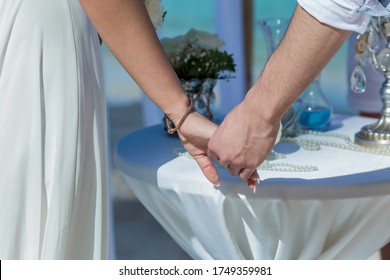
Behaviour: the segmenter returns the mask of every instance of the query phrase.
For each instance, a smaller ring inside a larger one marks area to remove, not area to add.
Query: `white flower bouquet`
[[[161,0],[144,0],[145,6],[146,8],[152,23],[155,28],[156,29],[162,25],[165,14],[166,13],[163,8],[161,4]]]
[[[233,59],[233,55],[221,50],[220,49],[224,44],[217,35],[195,29],[191,29],[186,34],[172,38],[163,38],[161,41],[162,46],[176,73],[180,79],[184,80],[209,78],[214,79],[221,79],[232,78],[231,73],[235,73],[235,64]]]

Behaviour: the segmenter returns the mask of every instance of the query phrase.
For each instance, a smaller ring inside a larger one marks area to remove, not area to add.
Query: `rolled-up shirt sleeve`
[[[339,29],[354,31],[360,33],[364,33],[370,20],[371,16],[380,16],[389,14],[389,11],[377,0],[297,0],[299,5],[311,15],[319,21],[323,23]]]

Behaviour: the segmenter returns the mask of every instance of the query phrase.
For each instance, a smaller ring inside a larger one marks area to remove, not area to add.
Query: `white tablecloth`
[[[239,178],[230,176],[226,169],[218,167],[222,180],[220,189],[216,189],[205,179],[195,162],[186,156],[176,156],[172,150],[182,147],[178,139],[165,133],[161,126],[153,126],[129,134],[118,143],[115,155],[117,164],[132,191],[179,245],[194,259],[366,259],[390,240],[390,157],[386,156],[352,151],[326,146],[317,151],[305,150],[295,144],[280,143],[275,146],[275,150],[285,155],[284,159],[276,159],[271,163],[290,163],[298,165],[316,167],[318,171],[300,172],[284,172],[272,170],[259,170],[262,181],[255,194]],[[373,123],[372,119],[358,117],[336,116],[331,131],[352,137],[364,124]],[[308,138],[325,139],[311,135]]]

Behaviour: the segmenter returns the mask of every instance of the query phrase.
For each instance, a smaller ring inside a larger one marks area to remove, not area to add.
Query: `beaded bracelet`
[[[166,116],[165,117],[165,121],[167,129],[167,132],[170,134],[174,134],[180,127],[188,116],[193,110],[193,106],[192,101],[189,97],[189,106],[187,110],[183,116],[178,123],[176,127],[172,127],[171,125],[172,121]]]

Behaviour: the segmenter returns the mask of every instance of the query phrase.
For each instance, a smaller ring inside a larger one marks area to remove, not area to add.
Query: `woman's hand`
[[[207,179],[216,186],[220,186],[220,180],[219,176],[215,167],[207,155],[207,149],[209,140],[212,134],[214,133],[218,126],[214,123],[208,120],[197,112],[193,111],[193,112],[189,114],[179,129],[178,132],[180,139],[183,145],[190,155],[192,156],[199,166]]]

